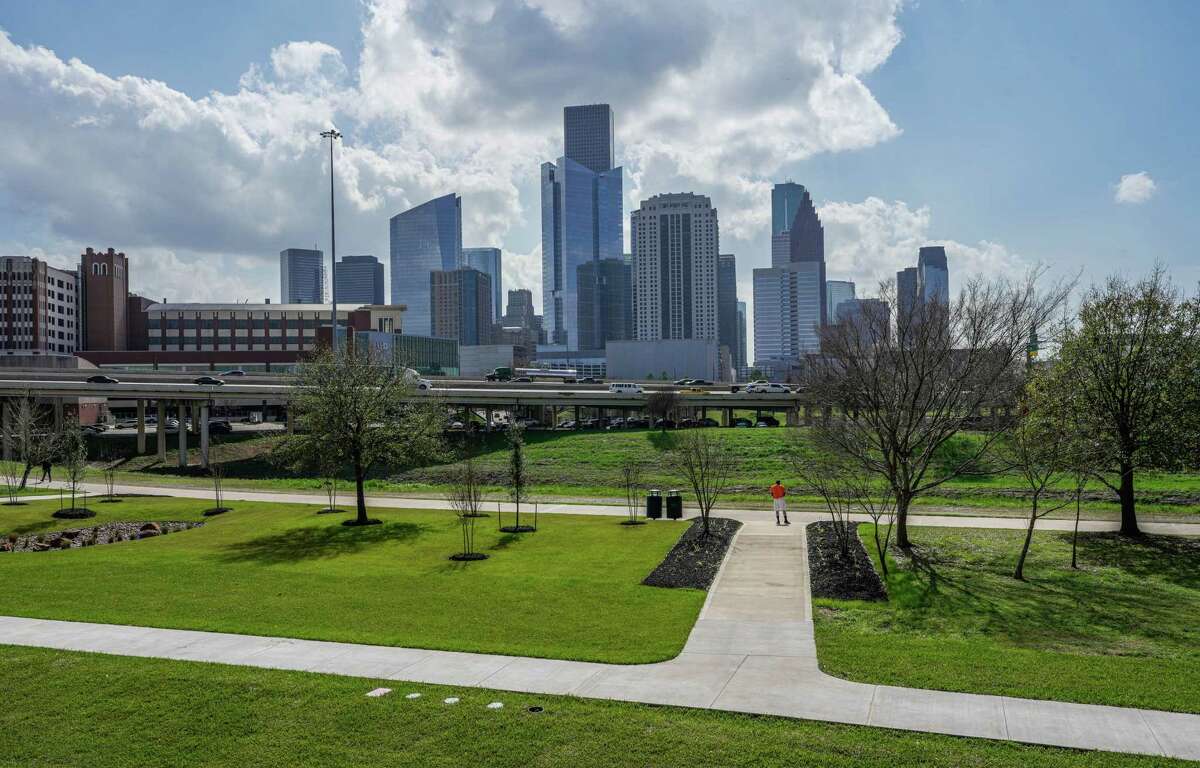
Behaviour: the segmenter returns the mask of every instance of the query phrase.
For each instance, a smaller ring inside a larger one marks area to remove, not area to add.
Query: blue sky
[[[44,0],[0,7],[0,26],[11,42],[0,58],[0,98],[17,107],[0,116],[6,135],[25,134],[0,152],[0,250],[69,261],[82,245],[121,247],[135,257],[134,284],[154,297],[227,299],[277,296],[277,250],[327,240],[316,184],[326,172],[313,129],[333,118],[347,135],[346,178],[338,194],[345,252],[386,254],[386,219],[408,205],[451,190],[464,194],[465,244],[501,244],[509,261],[505,280],[538,288],[537,164],[559,154],[562,104],[609,100],[616,107],[619,161],[627,165],[627,209],[651,194],[680,190],[711,194],[721,213],[723,249],[738,254],[742,299],[748,300],[750,269],[769,263],[767,191],[771,182],[790,178],[809,186],[826,222],[831,277],[852,277],[863,287],[914,260],[918,243],[948,242],[952,274],[1001,273],[1042,262],[1090,281],[1116,269],[1139,274],[1161,259],[1188,289],[1200,280],[1196,129],[1200,100],[1194,34],[1200,27],[1200,3],[1003,2],[951,1],[786,4],[767,13],[765,4],[731,20],[728,4],[714,4],[711,24],[698,4],[662,3],[650,14],[562,3],[539,9],[512,2],[469,10],[393,2],[72,3]],[[1121,176],[1141,172],[1153,179],[1154,193],[1140,203],[1119,203],[1114,196]],[[74,57],[96,73],[72,71],[73,91],[56,85]],[[125,74],[160,82],[175,94],[117,79]],[[33,46],[49,48],[54,57],[28,61]],[[78,95],[94,86],[105,92],[94,100]],[[179,284],[179,269],[192,270],[194,280]]]

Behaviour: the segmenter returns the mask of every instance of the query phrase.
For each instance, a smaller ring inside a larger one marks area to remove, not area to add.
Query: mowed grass
[[[1070,534],[1036,532],[1023,583],[1011,578],[1023,531],[917,528],[911,531],[915,546],[913,559],[892,558],[889,603],[815,600],[816,639],[821,666],[828,673],[853,680],[894,685],[1200,713],[1200,539],[1193,537],[1146,537],[1133,541],[1114,534],[1080,534],[1079,571],[1070,570]],[[861,526],[858,533],[874,558],[869,526]]]
[[[99,517],[78,522],[51,519],[56,501],[0,509],[0,534],[48,531],[112,520],[206,520],[204,527],[152,539],[61,551],[0,555],[0,614],[428,648],[626,663],[658,661],[674,657],[681,650],[705,597],[704,591],[652,588],[640,584],[672,547],[685,526],[670,523],[622,527],[614,517],[541,516],[536,534],[500,535],[494,516],[477,521],[477,548],[490,559],[471,563],[450,562],[448,556],[461,550],[459,526],[451,512],[372,509],[383,525],[359,528],[340,525],[349,515],[316,515],[317,506],[232,502],[233,512],[204,519],[205,501],[142,497],[111,504],[88,501]]]
[[[473,689],[464,689],[198,663],[133,658],[0,646],[0,679],[4,680],[5,705],[0,708],[0,763],[11,765],[176,766],[308,765],[341,768],[352,766],[487,766],[491,768],[578,765],[605,768],[623,766],[812,766],[872,768],[987,766],[991,768],[1099,768],[1185,765],[1162,758],[1098,753],[768,717]],[[395,689],[390,696],[369,699],[364,694],[378,685]],[[447,696],[461,697],[455,706],[442,703]],[[485,707],[496,700],[506,705],[497,711]]]

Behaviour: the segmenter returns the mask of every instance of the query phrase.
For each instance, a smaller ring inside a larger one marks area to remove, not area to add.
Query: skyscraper
[[[429,201],[394,216],[390,220],[391,303],[406,305],[405,332],[412,335],[432,335],[430,307],[430,273],[436,271],[453,270],[460,266],[462,258],[461,211],[461,197],[452,193]]]
[[[463,265],[476,269],[488,275],[490,279],[493,293],[492,301],[494,320],[498,322],[502,315],[503,306],[502,301],[502,258],[501,249],[492,247],[472,247],[463,249]]]
[[[491,343],[493,322],[492,293],[489,275],[467,266],[455,269],[431,271],[428,278],[429,303],[431,315],[431,336],[456,339],[460,345],[485,345]]]
[[[324,287],[324,279],[325,271],[322,251],[309,249],[289,248],[280,252],[281,298],[283,304],[323,304],[325,300]]]
[[[825,318],[826,324],[833,324],[837,321],[839,304],[844,301],[849,301],[855,299],[855,285],[852,281],[826,280],[826,308],[827,314]]]
[[[902,326],[906,326],[908,319],[917,303],[918,289],[918,276],[916,267],[908,267],[897,272],[896,281],[897,321]]]
[[[747,327],[747,304],[743,301],[737,301],[738,325],[738,337],[739,341],[738,350],[738,355],[735,361],[735,367],[740,375],[742,371],[747,368],[748,338]]]
[[[718,258],[717,288],[718,296],[718,342],[728,349],[731,364],[736,368],[740,357],[740,340],[738,318],[736,259],[733,254],[720,254]]]
[[[917,295],[926,303],[938,301],[944,305],[949,304],[949,290],[947,257],[944,246],[926,246],[920,248],[917,267]]]
[[[633,301],[632,268],[624,259],[604,259],[583,264],[577,269],[579,306],[578,317],[580,350],[603,350],[608,342],[633,339]]]
[[[383,265],[372,255],[343,256],[338,262],[335,277],[334,296],[337,303],[365,305],[372,304],[380,305],[385,303],[384,270]]]
[[[594,172],[600,173],[612,170],[614,166],[614,121],[612,109],[609,104],[595,104],[564,107],[563,117],[564,129],[564,155]]]
[[[647,341],[666,339],[718,339],[717,268],[719,245],[718,215],[709,198],[691,193],[654,195],[631,214],[631,233],[634,275],[635,336],[638,340]]]
[[[621,259],[623,254],[622,196],[623,170],[612,166],[612,112],[605,104],[586,107],[569,107],[564,110],[564,143],[568,151],[554,163],[543,163],[541,171],[543,308],[549,344],[564,346],[568,350],[580,350],[578,323],[578,267],[585,263],[602,259]]]
[[[858,337],[865,345],[876,346],[890,335],[889,305],[885,302],[876,298],[855,299],[840,302],[836,310],[835,318],[837,324],[855,324]]]
[[[776,235],[782,232],[789,230],[807,192],[804,186],[791,182],[777,183],[772,190],[772,235]]]

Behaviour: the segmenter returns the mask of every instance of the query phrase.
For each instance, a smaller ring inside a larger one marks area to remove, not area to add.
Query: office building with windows
[[[89,247],[80,257],[79,278],[78,348],[92,350],[125,350],[128,345],[128,261],[126,255],[108,247],[107,252],[98,252]]]
[[[825,320],[826,324],[832,324],[836,322],[838,306],[844,301],[849,301],[855,299],[855,285],[853,281],[831,280],[826,280],[826,315]]]
[[[803,186],[789,182],[776,185],[772,194],[772,267],[753,270],[754,320],[754,363],[756,367],[768,366],[774,370],[784,370],[798,363],[803,356],[821,351],[819,329],[829,318],[824,251],[824,231],[810,194]]]
[[[802,185],[791,182],[777,183],[772,189],[772,237],[791,229],[792,223],[807,194],[806,188]]]
[[[890,334],[890,307],[885,301],[875,298],[854,299],[839,303],[836,312],[836,324],[853,324],[860,339],[867,345],[875,346],[887,339]]]
[[[147,348],[151,351],[177,352],[198,351],[305,351],[317,347],[318,328],[329,329],[332,306],[319,304],[248,304],[160,303],[147,307]],[[345,323],[352,305],[339,309],[339,323]]]
[[[410,333],[417,335],[432,335],[430,295],[430,276],[432,272],[458,269],[462,262],[461,197],[452,193],[429,201],[394,216],[390,219],[390,264],[391,302],[408,306],[406,321]]]
[[[733,254],[720,254],[718,259],[718,339],[720,344],[726,348],[732,365],[736,369],[740,358],[741,336],[739,332],[737,291],[736,259]]]
[[[325,270],[322,250],[289,248],[280,252],[281,301],[285,304],[325,304]]]
[[[432,337],[456,339],[460,345],[486,345],[491,343],[493,324],[492,293],[489,275],[467,266],[456,269],[431,271],[428,279],[429,305],[431,309]]]
[[[334,298],[338,304],[383,304],[385,300],[384,271],[383,264],[373,255],[345,256],[337,262],[334,283]]]
[[[583,264],[577,269],[578,319],[580,349],[599,350],[604,349],[609,341],[630,340],[633,336],[633,290],[631,265],[622,259],[604,259]]]
[[[7,355],[44,354],[72,355],[77,351],[81,332],[78,295],[78,277],[75,272],[56,268],[39,259],[22,256],[7,256],[0,259],[0,346]]]
[[[489,276],[493,292],[492,303],[495,321],[499,322],[503,314],[502,267],[502,249],[491,247],[462,248],[462,265],[481,271]]]
[[[563,111],[564,137],[564,156],[594,172],[601,173],[612,170],[614,166],[614,120],[612,108],[607,104],[567,106]]]
[[[739,377],[744,376],[747,369],[748,339],[747,304],[743,301],[737,301],[738,327],[738,337],[739,341],[738,350],[738,354],[734,361],[734,365]]]
[[[936,301],[944,305],[948,305],[950,296],[949,290],[948,267],[946,252],[944,246],[926,246],[919,249],[917,269],[917,294],[923,302],[929,303]]]

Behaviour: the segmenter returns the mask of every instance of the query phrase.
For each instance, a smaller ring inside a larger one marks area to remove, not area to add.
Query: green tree
[[[523,429],[519,423],[512,423],[506,431],[506,437],[510,447],[508,474],[509,495],[514,504],[515,510],[515,524],[511,526],[504,526],[499,530],[510,533],[521,533],[534,531],[535,527],[520,524],[520,510],[522,501],[527,497],[529,478],[525,459]]]
[[[1179,469],[1196,458],[1200,420],[1200,299],[1185,300],[1161,267],[1148,276],[1135,282],[1116,276],[1089,291],[1080,307],[1077,325],[1064,331],[1058,362],[1064,373],[1056,381],[1076,398],[1086,421],[1083,432],[1092,435],[1100,462],[1096,477],[1119,497],[1121,511],[1121,534],[1138,535],[1134,474],[1141,468]]]
[[[332,465],[349,466],[356,486],[357,518],[345,521],[345,525],[367,525],[381,522],[367,517],[363,482],[373,470],[385,468],[398,470],[436,461],[444,454],[442,431],[444,417],[436,403],[424,395],[418,395],[403,365],[379,358],[370,348],[345,347],[336,356],[324,348],[301,366],[288,406],[295,419],[295,433],[284,438],[276,448],[277,460],[300,471],[327,470]]]

